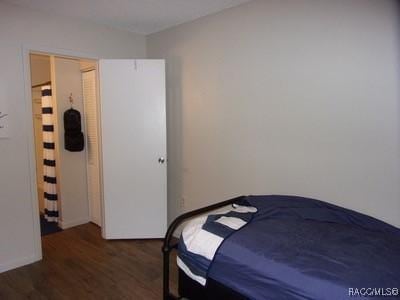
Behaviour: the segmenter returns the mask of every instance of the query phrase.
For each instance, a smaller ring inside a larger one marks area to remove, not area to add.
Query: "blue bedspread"
[[[227,238],[217,250],[207,276],[217,281],[251,299],[348,299],[351,292],[364,291],[364,296],[367,291],[360,288],[378,288],[375,293],[394,293],[386,288],[400,288],[400,230],[371,217],[317,200],[291,196],[248,196],[247,201],[258,210],[251,222]],[[376,299],[389,297],[376,296],[371,298]]]

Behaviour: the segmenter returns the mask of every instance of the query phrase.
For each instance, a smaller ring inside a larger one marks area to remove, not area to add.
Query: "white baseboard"
[[[90,218],[88,217],[86,218],[74,220],[68,221],[70,220],[64,221],[64,220],[59,222],[59,226],[63,229],[67,229],[76,226],[88,223],[90,222]]]
[[[41,255],[37,256],[38,255],[31,255],[31,256],[18,259],[8,262],[5,264],[1,264],[0,267],[0,273],[1,273],[14,269],[33,263],[41,260],[42,259]]]

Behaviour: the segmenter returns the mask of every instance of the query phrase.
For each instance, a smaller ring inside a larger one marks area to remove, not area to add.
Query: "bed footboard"
[[[163,299],[166,300],[174,299],[178,299],[181,297],[171,294],[169,286],[169,271],[170,255],[173,249],[177,249],[178,243],[176,242],[172,243],[173,234],[178,227],[180,225],[187,220],[199,215],[218,209],[225,206],[233,204],[242,200],[246,196],[240,196],[231,199],[198,209],[185,213],[179,216],[172,222],[167,231],[165,236],[164,241],[162,248],[163,258]]]

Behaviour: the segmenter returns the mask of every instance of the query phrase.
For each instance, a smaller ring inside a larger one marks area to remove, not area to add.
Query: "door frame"
[[[69,49],[65,49],[41,46],[37,45],[28,45],[24,44],[22,48],[23,73],[24,89],[25,114],[27,138],[27,152],[29,164],[29,176],[30,194],[32,217],[32,222],[34,246],[34,252],[31,261],[25,263],[31,263],[43,259],[40,226],[40,214],[37,193],[37,185],[36,162],[34,133],[32,107],[31,77],[30,54],[33,53],[58,56],[63,56],[73,58],[94,60],[98,62],[100,58],[96,55]],[[99,149],[100,179],[101,200],[100,202],[102,212],[104,205],[102,196],[103,194],[102,158],[101,143],[101,131],[100,122],[99,127]],[[100,108],[101,103],[98,100],[98,111],[101,111]],[[104,218],[102,213],[102,222],[104,225]],[[101,115],[99,115],[99,120],[101,119]]]

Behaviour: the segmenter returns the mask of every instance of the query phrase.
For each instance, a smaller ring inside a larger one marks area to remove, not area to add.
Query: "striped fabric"
[[[207,279],[207,274],[217,250],[225,239],[251,221],[255,212],[257,212],[256,208],[248,205],[247,201],[242,201],[245,203],[233,204],[232,208],[223,213],[215,214],[194,219],[185,227],[182,233],[178,247],[178,252],[177,263],[180,269],[188,276],[205,287]]]
[[[57,193],[56,165],[55,154],[55,145],[54,122],[53,111],[52,92],[50,84],[41,87],[42,97],[42,113],[43,147],[43,151],[44,185],[45,217],[48,222],[58,222],[59,213],[57,203],[58,198]]]

